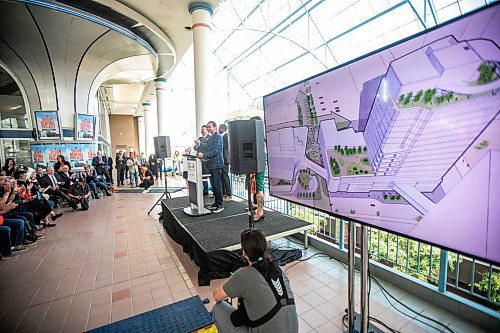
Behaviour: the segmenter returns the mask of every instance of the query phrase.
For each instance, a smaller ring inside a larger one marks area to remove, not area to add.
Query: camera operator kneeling
[[[267,253],[267,242],[262,231],[248,229],[241,234],[241,244],[243,251],[243,256],[248,260],[249,266],[239,269],[228,279],[226,283],[215,290],[213,296],[217,303],[213,306],[212,315],[218,330],[223,333],[230,332],[298,332],[298,319],[292,291],[288,278],[278,265],[269,259]],[[234,309],[228,302],[222,302],[226,297],[238,298],[238,309]]]
[[[90,187],[85,182],[85,178],[77,178],[74,183],[70,185],[68,195],[76,204],[81,203],[81,211],[85,211],[89,209],[89,198],[91,194]],[[76,210],[76,206],[73,209],[74,212]]]

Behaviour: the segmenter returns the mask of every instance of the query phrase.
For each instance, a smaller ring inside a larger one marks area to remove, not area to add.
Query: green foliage
[[[479,66],[478,71],[479,73],[478,84],[487,84],[495,80],[496,78],[496,66],[494,63],[484,62]]]
[[[490,292],[491,301],[498,303],[500,303],[500,272],[493,272],[491,276],[491,294]],[[474,283],[474,287],[486,294],[488,293],[489,275],[488,271],[481,273],[481,281]]]
[[[330,167],[332,175],[336,175],[335,176],[340,174],[340,167],[338,163],[335,158],[330,157],[329,163],[330,161]]]
[[[424,103],[429,104],[427,103],[431,103],[433,98],[437,91],[435,90],[437,89],[427,89],[424,94]]]
[[[423,90],[419,90],[415,96],[413,100],[415,101],[413,102],[417,102],[419,101],[423,94]]]
[[[482,150],[488,147],[489,146],[489,142],[488,140],[484,140],[482,141],[478,144],[473,147],[478,150]]]
[[[400,95],[399,99],[399,103],[402,103],[405,98],[405,95],[403,94],[401,95]]]

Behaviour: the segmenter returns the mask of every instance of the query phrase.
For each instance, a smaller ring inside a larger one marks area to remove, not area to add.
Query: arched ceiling
[[[167,78],[192,43],[192,32],[184,28],[192,25],[192,19],[187,8],[192,1],[182,0],[152,0],[144,1],[122,0],[70,0],[48,1],[22,0],[14,1],[0,0],[0,59],[17,77],[29,92],[27,97],[30,109],[58,110],[69,109],[79,112],[87,113],[89,101],[101,85],[106,89],[115,88],[114,100],[107,106],[116,114],[134,114],[144,97],[150,97],[143,92],[147,82],[157,77]],[[139,97],[134,103],[128,96],[126,101],[119,100],[120,96],[126,96],[120,90]],[[61,120],[65,127],[72,123],[71,111]],[[202,1],[217,7],[219,0]],[[125,103],[128,107],[114,107]]]

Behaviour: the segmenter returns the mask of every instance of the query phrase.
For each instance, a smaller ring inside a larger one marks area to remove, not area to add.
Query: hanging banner
[[[80,144],[32,144],[31,147],[33,161],[35,168],[39,165],[45,167],[54,165],[57,160],[57,156],[63,155],[73,168],[83,166],[83,164],[91,164],[93,156],[96,156],[97,148],[97,144],[91,143],[86,143]]]

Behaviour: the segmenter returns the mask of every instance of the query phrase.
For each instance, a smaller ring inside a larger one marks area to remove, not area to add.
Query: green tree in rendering
[[[496,66],[495,64],[491,64],[487,62],[485,62],[480,65],[478,69],[479,73],[478,84],[487,84],[493,81],[494,81],[496,74]]]
[[[402,103],[404,101],[405,97],[405,95],[403,94],[401,95],[400,95],[399,99],[399,103]]]
[[[423,90],[419,90],[416,95],[415,95],[413,100],[415,101],[413,102],[419,102],[423,94]]]

